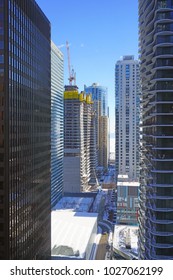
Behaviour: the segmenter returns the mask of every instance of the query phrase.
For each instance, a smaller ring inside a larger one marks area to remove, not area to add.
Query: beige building
[[[109,147],[108,130],[108,117],[106,116],[100,116],[99,119],[99,165],[104,167],[106,170],[108,167],[108,163]]]
[[[115,66],[115,139],[115,162],[116,174],[127,174],[131,180],[139,180],[139,133],[140,101],[139,97],[140,93],[139,64],[139,61],[134,59],[134,55],[126,55],[120,60],[118,60]]]

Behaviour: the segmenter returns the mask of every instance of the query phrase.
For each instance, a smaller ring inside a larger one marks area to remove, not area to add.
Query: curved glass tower
[[[139,254],[141,259],[173,259],[173,1],[171,0],[139,0],[139,24],[141,73],[142,91],[142,124],[143,134],[141,154],[142,161],[141,166],[140,208],[139,217]]]

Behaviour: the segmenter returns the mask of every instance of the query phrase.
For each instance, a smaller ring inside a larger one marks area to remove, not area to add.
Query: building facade
[[[59,50],[53,42],[51,42],[51,200],[52,208],[59,200],[63,194],[63,167],[64,145],[64,99],[63,95],[64,91],[64,60],[62,52]]]
[[[91,96],[85,97],[84,93],[79,93],[77,86],[65,86],[64,99],[64,192],[80,192],[85,191],[89,188],[88,183],[90,179],[91,165],[91,148],[92,124],[93,105],[91,100]]]
[[[116,219],[117,224],[133,225],[137,225],[138,223],[138,211],[139,207],[138,198],[139,186],[139,182],[131,181],[128,180],[128,177],[124,179],[125,178],[121,178],[121,175],[117,176],[119,177],[117,183],[117,221]]]
[[[50,256],[51,240],[50,226],[51,228],[50,193],[50,140],[51,118],[50,59],[50,23],[34,0],[0,0],[0,259],[31,259],[46,258]]]
[[[104,167],[106,169],[108,168],[108,164],[109,150],[109,140],[108,136],[109,132],[108,127],[108,117],[106,116],[100,116],[99,119],[99,165]]]
[[[173,50],[173,1],[169,0],[156,0],[149,1],[139,0],[139,25],[140,53],[141,67],[140,67],[142,87],[142,137],[141,172],[140,176],[141,180],[140,195],[139,230],[139,257],[142,259],[173,259],[173,74],[173,60],[172,56]]]
[[[102,86],[97,83],[93,83],[92,85],[88,87],[85,84],[84,89],[85,93],[92,94],[92,98],[94,102],[95,100],[100,101],[100,115],[103,116],[108,116],[108,92],[107,87]]]
[[[119,174],[127,174],[130,180],[139,180],[139,109],[140,111],[139,104],[139,62],[136,60],[134,60],[134,56],[124,56],[122,60],[117,61],[115,68],[115,162],[116,176]]]
[[[85,86],[84,85],[84,90],[86,94],[91,94],[94,102],[95,118],[95,124],[96,144],[96,156],[97,154],[96,164],[97,166],[101,166],[105,169],[107,169],[108,165],[109,149],[109,142],[108,131],[109,123],[108,108],[108,104],[107,100],[108,96],[107,92],[107,88],[99,85],[100,84],[94,83],[89,87]]]

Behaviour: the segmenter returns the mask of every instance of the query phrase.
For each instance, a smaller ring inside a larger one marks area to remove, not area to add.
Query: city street
[[[100,240],[100,243],[99,243],[96,255],[96,258],[94,259],[99,260],[103,260],[105,259],[106,251],[107,251],[106,247],[108,243],[108,234],[104,234],[104,236],[103,234]]]

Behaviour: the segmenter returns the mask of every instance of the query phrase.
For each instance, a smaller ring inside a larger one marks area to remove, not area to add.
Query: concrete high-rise
[[[109,118],[108,114],[107,95],[107,88],[99,85],[100,84],[94,83],[89,87],[85,86],[84,85],[84,90],[86,94],[91,94],[94,103],[95,117],[95,123],[96,143],[96,148],[97,158],[96,165],[103,166],[106,170],[108,166],[109,148],[109,140],[108,136]]]
[[[64,192],[80,192],[85,191],[89,188],[88,183],[90,179],[91,163],[91,151],[92,145],[90,145],[91,141],[92,133],[92,123],[93,105],[91,100],[91,96],[85,96],[84,93],[79,93],[77,86],[65,86],[64,99]]]
[[[108,128],[108,117],[106,116],[100,116],[99,119],[99,165],[105,167],[103,168],[107,169],[108,165],[109,147],[109,143],[108,134],[109,133]]]
[[[115,161],[116,175],[121,174],[128,175],[129,180],[139,180],[139,104],[139,62],[136,60],[134,60],[134,56],[129,55],[124,57],[116,63],[115,68]]]
[[[51,243],[50,237],[51,219],[50,166],[50,154],[51,106],[50,70],[50,23],[37,4],[34,0],[1,0],[0,3],[0,259],[28,259],[47,258],[50,256]]]
[[[150,0],[152,1],[139,0],[139,27],[141,76],[142,88],[142,143],[140,185],[140,193],[139,232],[139,257],[142,259],[173,259],[173,60],[172,56],[173,52],[173,1],[167,0]]]
[[[51,43],[51,200],[52,208],[56,204],[63,194],[63,167],[64,145],[64,95],[63,97],[64,91],[64,75],[63,77],[64,69],[64,59],[62,53],[52,41]]]

